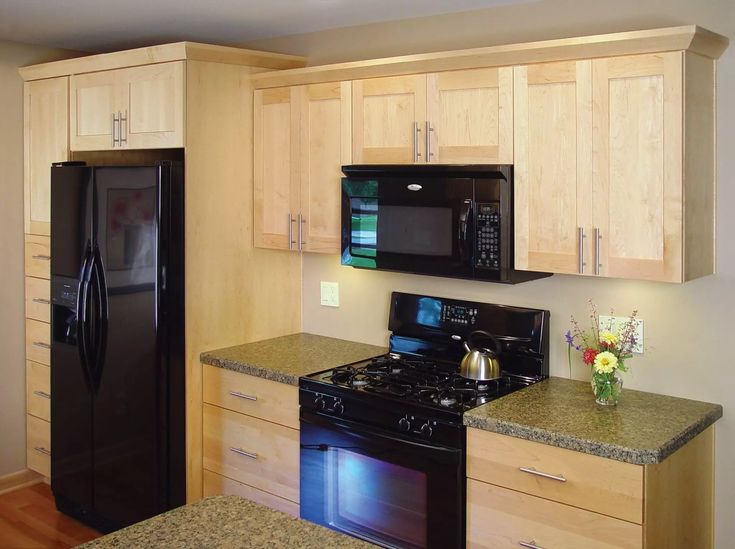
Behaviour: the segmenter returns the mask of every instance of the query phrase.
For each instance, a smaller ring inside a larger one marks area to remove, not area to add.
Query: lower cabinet
[[[615,548],[667,549],[712,548],[713,542],[714,435],[712,426],[659,464],[637,465],[577,452],[469,427],[467,441],[467,546],[474,548],[502,548],[519,547],[551,549]]]
[[[50,478],[51,474],[51,464],[50,423],[44,420],[28,414],[27,416],[27,467],[30,469],[39,473],[45,477]]]
[[[298,391],[296,387],[210,366],[204,365],[203,386],[203,475],[204,495],[235,494],[294,516],[299,516],[299,438],[298,421]]]

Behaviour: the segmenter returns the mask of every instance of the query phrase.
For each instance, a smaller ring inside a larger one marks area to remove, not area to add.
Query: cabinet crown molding
[[[568,60],[688,50],[708,58],[717,59],[728,46],[728,38],[695,25],[683,26],[549,40],[392,57],[259,73],[252,76],[253,87],[257,89],[345,80],[349,80],[484,67],[494,67]]]
[[[98,54],[23,67],[19,69],[20,76],[26,81],[145,65],[183,60],[206,61],[278,70],[305,67],[308,61],[304,57],[186,41],[175,43],[158,45],[109,53]]]

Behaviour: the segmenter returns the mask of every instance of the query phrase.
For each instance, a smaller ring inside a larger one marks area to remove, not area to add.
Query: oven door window
[[[427,537],[427,476],[425,472],[417,471],[358,453],[348,449],[330,448],[327,453],[325,477],[326,481],[327,523],[336,529],[367,539],[380,539],[402,547],[426,547]]]

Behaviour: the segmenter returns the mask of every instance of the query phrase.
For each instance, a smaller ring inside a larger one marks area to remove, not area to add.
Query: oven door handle
[[[447,456],[454,455],[458,457],[461,455],[461,450],[456,448],[451,448],[412,440],[393,435],[392,433],[347,420],[330,417],[312,413],[302,409],[300,416],[301,421],[329,429],[335,429],[348,432],[349,436],[358,439],[368,441],[372,438],[377,438],[384,441],[403,445],[407,445],[413,448],[420,449],[424,452],[431,452],[437,455],[442,455]],[[329,445],[320,445],[315,449],[324,450],[329,449]],[[310,446],[302,444],[302,449],[306,449]]]

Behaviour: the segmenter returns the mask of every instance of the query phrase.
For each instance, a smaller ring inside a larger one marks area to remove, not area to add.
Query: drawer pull
[[[523,472],[539,476],[545,478],[561,482],[565,482],[568,480],[562,475],[554,475],[540,471],[539,471],[532,467],[519,467],[519,470]]]
[[[33,394],[43,398],[50,399],[51,397],[51,395],[45,392],[36,390],[37,391],[33,391]]]
[[[50,300],[42,298],[34,298],[31,300],[35,303],[46,305],[50,305]]]
[[[536,544],[535,540],[532,540],[528,542],[523,541],[519,541],[518,544],[523,547],[531,549],[544,549],[540,546],[536,545]]]
[[[32,259],[37,260],[51,261],[51,257],[47,255],[32,255]]]
[[[32,344],[37,347],[39,347],[45,349],[51,349],[51,347],[49,344],[42,342],[34,341]]]
[[[51,452],[48,450],[42,447],[34,447],[34,450],[38,452],[47,456],[51,456]]]
[[[253,453],[245,451],[240,448],[233,447],[229,447],[231,451],[240,455],[247,457],[251,459],[257,459],[258,457],[257,453]]]
[[[255,396],[248,395],[237,391],[230,391],[229,394],[236,397],[252,401],[257,401],[257,397]]]

